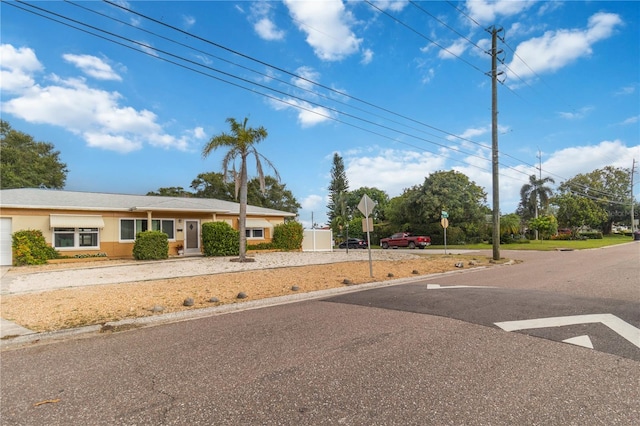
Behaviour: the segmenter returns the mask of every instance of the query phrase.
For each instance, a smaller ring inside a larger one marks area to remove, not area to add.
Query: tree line
[[[343,160],[339,154],[334,153],[327,209],[330,226],[339,239],[346,238],[347,230],[351,238],[365,238],[366,234],[362,229],[363,214],[356,207],[365,193],[377,203],[373,213],[374,227],[372,243],[396,232],[408,232],[430,236],[434,244],[443,244],[444,232],[440,223],[442,212],[446,212],[450,225],[447,231],[447,240],[452,244],[474,243],[492,240],[492,212],[487,203],[487,192],[464,174],[456,171],[437,171],[424,178],[423,183],[405,189],[400,196],[391,198],[383,191],[377,188],[362,187],[350,192]],[[501,216],[500,233],[502,242],[507,243],[518,239],[549,238],[557,233],[558,228],[569,228],[574,238],[581,229],[592,229],[607,234],[611,233],[613,223],[631,224],[631,173],[629,169],[608,166],[585,174],[581,174],[562,182],[555,191],[548,185],[556,182],[551,178],[532,175],[520,191],[520,201],[516,212]],[[636,216],[640,206],[634,199]]]

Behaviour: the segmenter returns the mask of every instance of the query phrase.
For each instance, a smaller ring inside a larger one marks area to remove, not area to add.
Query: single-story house
[[[201,253],[201,227],[204,222],[225,221],[235,229],[239,229],[239,203],[214,199],[97,193],[30,188],[0,190],[0,265],[12,265],[12,234],[17,231],[30,229],[42,231],[47,243],[64,255],[92,254],[103,253],[112,258],[131,258],[136,234],[146,230],[161,230],[169,236],[170,254],[177,254],[177,248],[182,245],[185,255]],[[295,217],[294,213],[247,205],[246,233],[248,245],[272,240],[274,226],[284,223],[285,219]]]

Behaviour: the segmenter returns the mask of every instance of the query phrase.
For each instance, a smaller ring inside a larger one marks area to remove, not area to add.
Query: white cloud
[[[296,69],[296,74],[302,78],[293,77],[291,81],[296,86],[306,90],[310,90],[314,89],[314,84],[310,81],[318,82],[320,78],[320,74],[311,67],[307,66],[303,66]]]
[[[640,116],[634,116],[628,118],[621,123],[621,125],[631,125],[640,122]]]
[[[2,44],[0,47],[0,58],[3,58],[0,62],[0,89],[5,93],[17,93],[34,85],[34,80],[32,74],[43,70],[44,68],[38,60],[34,51],[30,48],[22,47],[17,49],[13,46],[8,44]]]
[[[183,15],[182,18],[183,22],[183,26],[186,28],[191,28],[196,23],[196,19],[192,16],[187,15]]]
[[[422,183],[427,175],[432,172],[444,168],[446,158],[427,152],[417,152],[405,150],[375,148],[375,152],[362,153],[352,151],[344,154],[345,170],[349,180],[350,189],[355,189],[365,186],[378,188],[387,192],[390,197],[400,195],[404,189]]]
[[[371,63],[372,59],[373,61],[374,52],[370,49],[364,49],[362,53],[362,56],[361,63],[365,65]]]
[[[461,56],[470,45],[465,39],[459,39],[446,47],[446,50],[439,50],[438,54],[439,58],[444,59],[454,59]]]
[[[188,150],[190,137],[185,136],[175,137],[164,132],[155,114],[147,109],[139,110],[122,104],[122,96],[117,92],[111,92],[89,86],[84,78],[62,78],[54,74],[47,76],[43,84],[35,83],[33,73],[41,68],[32,50],[28,49],[20,51],[5,45],[2,50],[11,54],[3,57],[3,69],[17,71],[24,76],[20,79],[22,85],[13,84],[13,91],[17,95],[2,102],[2,114],[10,114],[32,123],[43,123],[61,127],[83,138],[88,146],[125,153],[140,149],[146,144],[167,149]],[[85,70],[109,72],[100,66],[101,60],[96,61],[87,55],[73,55],[65,57]]]
[[[375,3],[375,6],[382,10],[390,10],[396,12],[398,12],[405,8],[408,4],[408,0],[377,0],[372,2]]]
[[[205,139],[207,136],[202,127],[196,127],[190,131],[194,138],[199,139]]]
[[[122,78],[112,69],[110,65],[98,57],[90,55],[84,55],[64,54],[63,57],[64,60],[73,64],[80,69],[83,73],[100,80],[109,80],[122,81]]]
[[[356,37],[349,26],[353,18],[349,12],[345,10],[344,3],[340,0],[309,1],[285,0],[284,2],[293,18],[301,31],[307,34],[306,41],[313,49],[318,58],[328,61],[337,61],[357,52],[362,40]]]
[[[262,18],[254,24],[254,28],[257,34],[262,38],[266,40],[280,40],[284,38],[284,31],[278,29],[274,23],[270,19],[266,18]]]
[[[500,16],[506,17],[518,14],[530,7],[535,3],[531,0],[520,1],[506,0],[491,1],[487,0],[467,0],[466,4],[466,8],[470,17],[482,25],[495,23],[498,19],[496,19]]]
[[[553,173],[557,181],[571,178],[578,174],[585,173],[608,166],[629,168],[631,163],[631,158],[637,158],[640,153],[640,145],[633,147],[628,147],[618,140],[613,141],[603,141],[596,145],[580,146],[569,147],[555,152],[542,164],[543,172]]]
[[[315,194],[311,194],[303,199],[300,203],[303,209],[311,211],[319,209],[325,209],[325,200],[322,196]]]
[[[617,26],[621,25],[622,21],[618,15],[607,13],[598,13],[590,17],[587,28],[583,29],[548,31],[543,36],[531,39],[521,43],[517,47],[513,59],[505,71],[508,74],[514,74],[511,78],[512,82],[519,78],[524,79],[546,72],[553,72],[570,64],[580,58],[589,56],[592,52],[592,45],[599,41],[609,37]]]
[[[565,119],[572,120],[582,119],[586,117],[590,112],[594,110],[594,107],[588,106],[589,107],[585,107],[578,109],[580,110],[569,112],[558,112],[559,116]]]
[[[281,100],[269,99],[267,101],[274,109],[279,110],[293,109],[296,111],[298,118],[298,123],[304,128],[310,127],[332,119],[332,118],[336,116],[336,113],[326,108],[308,103],[294,98],[281,98]]]
[[[615,94],[615,95],[620,96],[624,96],[634,94],[636,90],[636,85],[629,85],[619,89]]]
[[[270,41],[281,40],[285,38],[285,32],[277,27],[271,16],[272,7],[270,3],[265,1],[260,1],[251,4],[251,12],[248,18],[253,24],[254,29],[260,38]]]

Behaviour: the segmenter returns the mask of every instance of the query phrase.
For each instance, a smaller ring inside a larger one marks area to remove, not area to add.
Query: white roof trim
[[[103,217],[102,216],[92,215],[56,215],[52,214],[50,217],[50,228],[105,228]]]

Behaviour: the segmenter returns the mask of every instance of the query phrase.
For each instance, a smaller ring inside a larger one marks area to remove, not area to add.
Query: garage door
[[[11,235],[12,231],[11,226],[11,218],[0,218],[0,265],[4,266],[12,264],[12,240]]]

